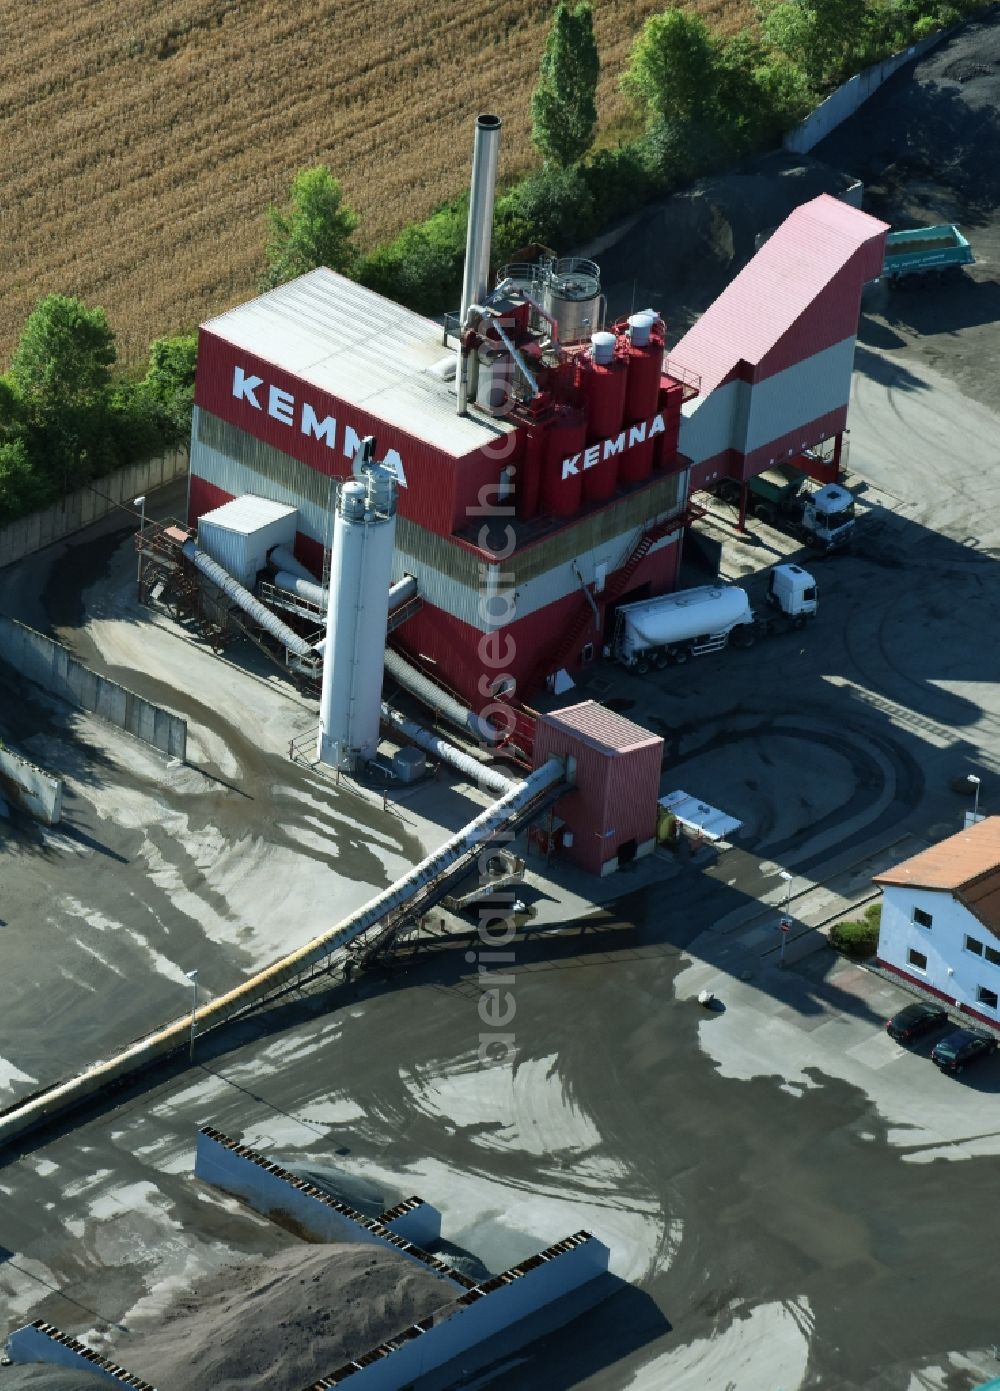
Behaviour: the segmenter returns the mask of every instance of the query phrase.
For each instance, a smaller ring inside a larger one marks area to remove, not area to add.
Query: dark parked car
[[[943,1071],[956,1076],[969,1063],[991,1055],[997,1051],[998,1043],[997,1037],[981,1029],[965,1028],[949,1033],[935,1045],[931,1052],[931,1060]]]
[[[886,1024],[886,1030],[893,1039],[900,1043],[908,1043],[917,1037],[941,1026],[947,1022],[947,1013],[943,1008],[926,1002],[920,1002],[908,1005],[895,1014]]]

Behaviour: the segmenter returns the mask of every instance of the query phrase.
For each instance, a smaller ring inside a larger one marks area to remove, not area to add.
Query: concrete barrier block
[[[62,780],[51,776],[7,747],[0,745],[0,783],[11,797],[28,812],[47,825],[57,825],[61,818],[64,786]]]

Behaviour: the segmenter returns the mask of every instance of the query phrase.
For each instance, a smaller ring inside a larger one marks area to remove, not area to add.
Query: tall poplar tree
[[[582,0],[573,7],[561,0],[556,8],[540,66],[540,79],[531,101],[533,143],[545,160],[564,168],[577,164],[591,147],[597,122],[596,93],[599,70],[599,58],[594,34],[592,9],[587,0]]]

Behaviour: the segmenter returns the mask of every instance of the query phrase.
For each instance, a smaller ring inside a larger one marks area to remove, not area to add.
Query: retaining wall
[[[587,1232],[578,1232],[458,1298],[456,1304],[411,1326],[359,1358],[332,1371],[303,1391],[329,1391],[332,1387],[350,1391],[401,1391],[424,1384],[422,1377],[460,1358],[463,1374],[487,1364],[492,1355],[488,1340],[504,1334],[504,1357],[536,1336],[527,1321],[547,1306],[591,1285],[594,1289],[591,1304],[608,1292],[598,1282],[608,1273],[609,1249]],[[576,1302],[563,1321],[579,1316],[581,1305]],[[517,1324],[525,1324],[523,1338],[519,1342]]]
[[[46,825],[56,825],[61,820],[63,792],[63,781],[52,776],[15,753],[10,748],[0,744],[0,785],[14,800]]]
[[[167,754],[183,761],[186,756],[187,721],[166,711],[107,678],[100,676],[82,664],[63,645],[0,613],[0,656],[25,677],[74,706],[93,713]]]
[[[182,448],[154,459],[137,462],[99,479],[95,483],[69,494],[58,503],[10,523],[0,529],[0,567],[10,564],[99,520],[123,502],[131,510],[131,500],[186,474],[188,469],[188,451]]]
[[[195,1175],[241,1198],[264,1215],[289,1220],[319,1241],[365,1241],[389,1244],[453,1284],[454,1302],[341,1367],[333,1370],[304,1391],[323,1391],[346,1384],[350,1391],[398,1391],[457,1358],[472,1358],[475,1366],[489,1359],[489,1349],[481,1346],[500,1333],[505,1335],[505,1351],[518,1346],[516,1326],[567,1295],[583,1289],[608,1273],[610,1250],[586,1231],[576,1233],[480,1285],[391,1231],[390,1227],[408,1212],[418,1221],[421,1206],[438,1218],[438,1213],[414,1197],[372,1221],[210,1126],[198,1134]],[[524,1342],[535,1336],[526,1323]]]
[[[259,1212],[278,1221],[290,1222],[315,1242],[365,1242],[388,1245],[450,1283],[454,1292],[472,1290],[476,1283],[417,1246],[405,1232],[422,1232],[428,1241],[440,1234],[440,1213],[418,1198],[411,1198],[374,1221],[268,1160],[264,1155],[233,1140],[213,1128],[205,1126],[197,1136],[195,1176],[238,1197]]]
[[[850,116],[893,75],[906,64],[921,56],[949,36],[954,30],[949,29],[927,37],[901,52],[884,59],[850,78],[832,93],[795,129],[785,134],[783,144],[786,149],[801,153],[808,152],[835,128]]]
[[[35,1363],[52,1364],[85,1371],[120,1387],[129,1387],[136,1391],[157,1391],[154,1387],[89,1349],[82,1344],[41,1319],[10,1334],[7,1341],[7,1352],[14,1364]]]

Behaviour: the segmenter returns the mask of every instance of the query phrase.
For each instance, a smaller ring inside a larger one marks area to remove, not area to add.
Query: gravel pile
[[[108,1388],[111,1384],[105,1377],[83,1371],[67,1370],[46,1365],[36,1364],[0,1368],[0,1391],[97,1391],[101,1387]]]
[[[153,1331],[117,1341],[108,1356],[163,1391],[298,1391],[411,1324],[454,1302],[460,1291],[402,1255],[370,1244],[301,1245],[257,1261],[226,1269],[192,1287]]]

